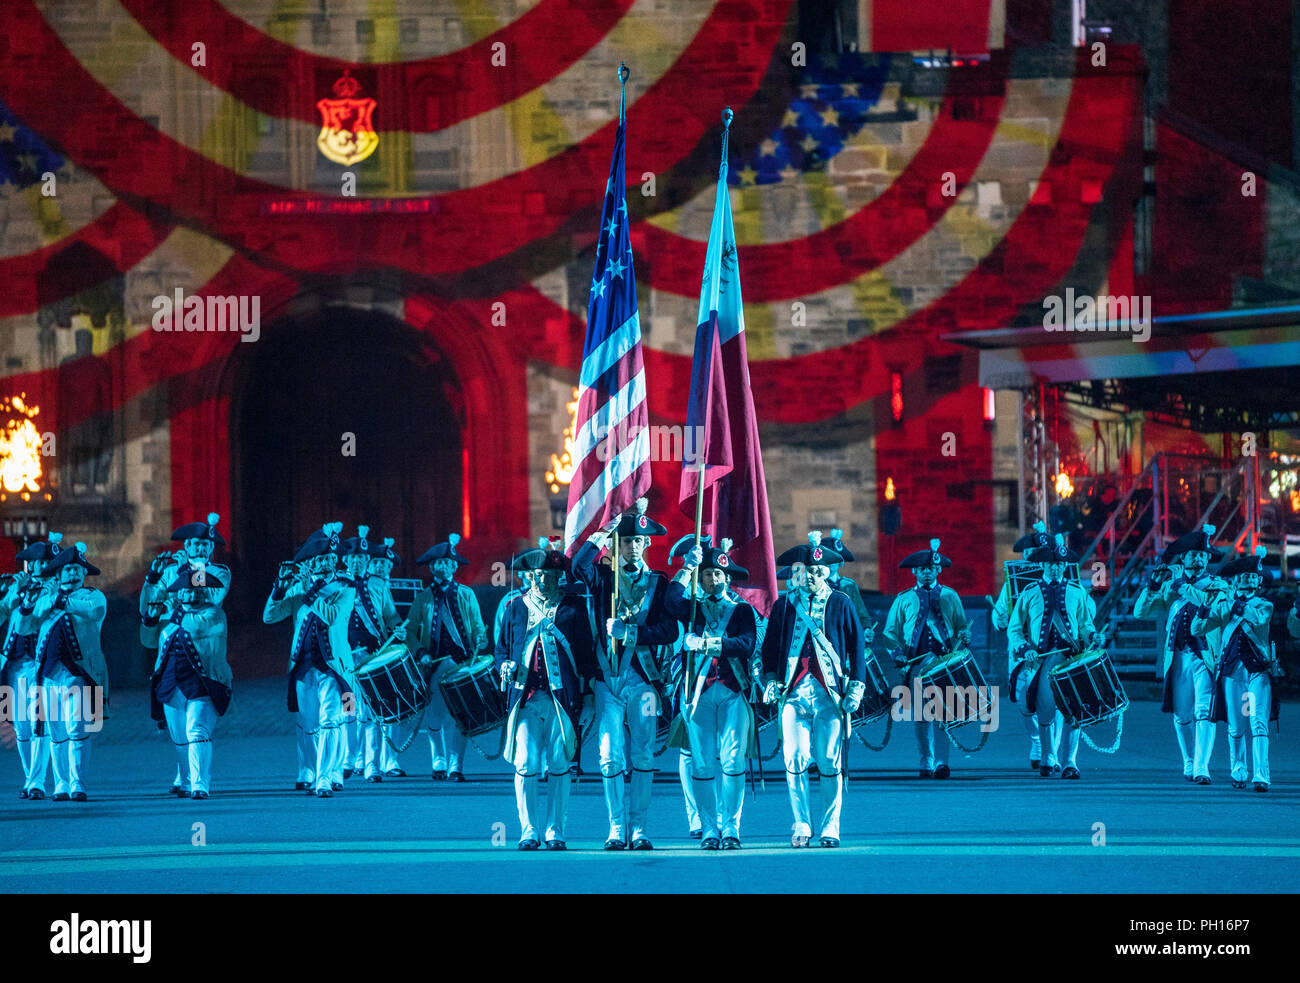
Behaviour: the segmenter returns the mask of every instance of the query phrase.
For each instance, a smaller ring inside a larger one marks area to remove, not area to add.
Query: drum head
[[[354,670],[355,675],[360,676],[384,669],[413,655],[404,642],[393,640],[378,650],[363,663]]]

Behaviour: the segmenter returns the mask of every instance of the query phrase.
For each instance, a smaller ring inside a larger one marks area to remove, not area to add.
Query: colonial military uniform
[[[409,612],[414,651],[434,667],[429,686],[431,698],[425,717],[431,752],[433,780],[465,781],[462,768],[467,739],[447,709],[438,684],[443,678],[486,648],[487,634],[478,602],[473,590],[455,582],[451,574],[444,581],[436,573],[434,581],[417,595]],[[447,542],[437,544],[418,558],[417,563],[432,565],[439,560],[454,561],[457,567],[468,564],[468,559],[456,550],[461,536],[452,533]]]
[[[38,734],[48,727],[55,784],[54,800],[86,801],[85,778],[88,765],[90,735],[102,727],[108,704],[108,682],[106,664],[101,648],[100,634],[106,611],[106,600],[103,592],[76,583],[76,577],[63,571],[80,567],[84,575],[97,575],[101,572],[86,559],[86,545],[78,541],[73,548],[61,550],[42,570],[42,576],[53,581],[54,589],[39,593],[31,610],[24,610],[40,627],[36,642],[37,673],[36,684],[41,687],[44,720],[38,723]]]
[[[952,565],[951,559],[940,553],[940,541],[932,538],[929,549],[908,554],[900,564],[903,569],[933,568],[936,572],[933,585],[925,586],[919,578],[916,586],[899,594],[893,602],[886,620],[884,639],[887,647],[894,651],[896,664],[906,669],[904,684],[911,689],[914,675],[935,657],[945,655],[970,643],[970,631],[959,594],[937,583],[937,572]],[[920,708],[914,706],[913,713],[920,759],[919,775],[923,778],[946,779],[952,774],[947,762],[949,738],[935,720],[925,720]]]
[[[698,567],[684,566],[669,585],[665,602],[668,613],[689,629],[684,640],[681,709],[688,735],[697,820],[700,824],[703,849],[739,849],[747,758],[756,752],[756,727],[752,707],[757,651],[757,618],[753,607],[729,589],[733,582],[746,579],[749,572],[729,558],[730,540],[722,539],[719,548],[704,546]],[[694,570],[716,570],[727,575],[723,589],[714,594],[697,587],[693,605],[688,593]],[[721,764],[721,797],[715,795],[713,764],[715,757]]]
[[[1192,633],[1202,635],[1217,628],[1222,644],[1212,709],[1212,720],[1228,725],[1231,780],[1233,787],[1244,788],[1249,774],[1244,720],[1250,731],[1254,789],[1266,793],[1270,784],[1269,759],[1270,724],[1278,719],[1278,704],[1270,676],[1279,672],[1269,634],[1274,605],[1256,592],[1263,579],[1262,562],[1267,550],[1259,545],[1253,554],[1234,559],[1220,568],[1219,577],[1233,580],[1233,593],[1220,593],[1209,605],[1200,607],[1193,620]]]
[[[1175,730],[1183,760],[1183,774],[1186,779],[1200,785],[1210,785],[1209,766],[1215,735],[1215,725],[1210,716],[1220,639],[1219,628],[1206,627],[1203,634],[1194,630],[1192,623],[1198,607],[1211,605],[1215,594],[1228,591],[1226,582],[1203,571],[1169,578],[1162,583],[1150,578],[1135,602],[1135,617],[1146,619],[1157,605],[1167,609],[1162,658],[1158,662],[1160,675],[1164,681],[1162,712],[1173,713]],[[1207,525],[1174,541],[1167,549],[1163,558],[1167,564],[1180,564],[1189,552],[1205,553],[1216,560],[1223,554],[1209,544],[1216,527]]]
[[[1036,770],[1040,769],[1043,757],[1041,737],[1042,733],[1034,707],[1037,699],[1031,699],[1029,688],[1033,673],[1014,674],[1018,663],[1013,647],[1008,643],[1008,661],[1007,676],[1011,702],[1018,704],[1030,741],[1030,768]],[[1007,578],[992,609],[992,626],[998,631],[1007,631],[1011,615],[1011,580]],[[1033,523],[1033,531],[1017,540],[1012,548],[1026,558],[1036,548],[1050,545],[1052,541],[1046,530],[1046,523],[1040,521]],[[1063,718],[1059,711],[1048,731],[1048,751],[1046,758],[1059,769],[1056,763]],[[1014,677],[1017,684],[1010,685]]]
[[[641,849],[653,848],[646,831],[654,773],[654,755],[659,716],[662,712],[664,678],[672,644],[678,636],[677,622],[663,606],[669,578],[664,574],[650,569],[643,559],[627,560],[614,555],[608,568],[597,562],[609,539],[609,530],[600,530],[587,540],[572,559],[573,578],[588,587],[598,640],[596,651],[602,676],[594,685],[600,764],[609,824],[605,849]],[[638,499],[635,510],[622,514],[614,530],[620,538],[663,535],[668,530],[645,514],[647,499]],[[625,803],[624,774],[631,760],[631,801]],[[619,583],[617,609],[612,603],[616,575]]]
[[[405,777],[406,773],[399,765],[392,740],[393,726],[371,719],[363,726],[363,741],[365,745],[365,754],[369,759],[373,743],[378,764],[378,772],[388,778]],[[391,572],[401,558],[394,551],[395,538],[385,537],[380,544],[372,544],[370,571],[372,581],[383,595],[382,606],[385,610],[391,608],[396,616],[396,607],[390,584]]]
[[[193,799],[209,798],[212,756],[212,734],[217,718],[226,712],[232,695],[232,673],[226,658],[227,626],[224,610],[208,601],[208,591],[222,589],[226,586],[212,571],[198,578],[196,569],[179,568],[166,588],[173,596],[188,590],[197,590],[199,602],[169,604],[170,613],[164,622],[150,615],[142,623],[158,652],[151,679],[151,716],[165,727],[176,750],[182,789]]]
[[[368,571],[375,544],[368,539],[369,526],[359,525],[357,536],[343,541],[342,550],[345,565],[352,563],[362,566],[362,561],[347,558],[364,557],[364,573],[346,578],[354,597],[347,629],[353,664],[358,667],[368,660],[393,633],[401,622],[387,584],[378,577],[371,577]],[[380,782],[383,776],[380,747],[383,742],[381,725],[374,717],[363,696],[359,696],[354,703],[354,721],[349,721],[344,730],[349,739],[344,761],[351,767],[344,769],[345,778],[351,772],[363,773],[368,782]]]
[[[1055,697],[1050,685],[1050,673],[1056,667],[1099,640],[1094,627],[1096,607],[1089,593],[1074,578],[1049,579],[1048,564],[1077,564],[1078,556],[1066,546],[1065,536],[1057,534],[1054,545],[1037,547],[1029,555],[1029,561],[1044,565],[1043,579],[1021,593],[1012,612],[1008,629],[1009,648],[1015,663],[1011,676],[1012,689],[1025,692],[1026,705],[1037,713],[1040,728],[1051,728],[1058,716]],[[1063,779],[1079,779],[1077,757],[1081,729],[1064,720],[1067,756],[1061,775]],[[1051,749],[1048,757],[1040,766],[1040,776],[1050,777],[1056,769],[1055,750]],[[1027,686],[1022,683],[1023,677],[1030,677]]]
[[[864,629],[871,620],[857,582],[842,573],[844,563],[855,562],[855,556],[843,541],[843,529],[832,528],[826,543],[833,552],[842,557],[843,562],[830,564],[831,575],[826,579],[832,589],[840,591],[848,596]],[[822,542],[820,531],[815,530],[809,533],[811,542],[814,535]]]
[[[547,849],[564,849],[568,796],[571,782],[570,767],[577,750],[582,718],[594,714],[593,684],[599,672],[587,598],[557,589],[551,592],[535,588],[513,600],[504,618],[496,652],[496,663],[506,687],[509,710],[504,757],[514,763],[516,799],[521,829],[520,850],[537,850],[543,821]],[[567,569],[568,560],[560,550],[529,550],[511,560],[515,568],[530,571],[540,580],[549,571],[553,576]],[[548,812],[544,821],[539,809],[538,784],[544,766],[548,771]]]
[[[270,624],[293,616],[294,630],[288,669],[288,710],[297,715],[300,730],[311,739],[315,766],[305,774],[300,761],[299,784],[314,785],[315,796],[325,798],[342,789],[344,698],[351,695],[352,650],[347,633],[355,595],[351,587],[336,577],[332,566],[310,581],[300,576],[290,586],[277,581],[263,612],[263,622]],[[336,561],[341,544],[339,536],[343,523],[331,523],[311,535],[293,558],[299,563],[326,557]]]
[[[842,793],[843,742],[848,736],[849,720],[865,693],[865,650],[862,626],[849,598],[809,572],[810,579],[779,598],[772,610],[761,649],[765,702],[779,703],[788,791],[794,819],[791,845],[805,847],[813,834],[808,767],[816,762],[821,790],[820,842],[823,847],[839,846]],[[777,558],[778,565],[802,563],[810,571],[825,570],[841,559],[838,554],[817,542],[794,547]]]
[[[47,542],[32,543],[17,553],[16,560],[27,564],[27,569],[13,580],[0,598],[0,615],[7,623],[0,655],[0,685],[10,687],[13,720],[18,752],[24,775],[20,798],[35,800],[44,799],[50,760],[50,738],[48,733],[37,734],[37,721],[41,719],[40,691],[36,684],[37,658],[36,640],[40,626],[33,614],[37,599],[44,593],[58,590],[56,583],[41,576],[42,569],[61,549],[62,533],[51,533]]]

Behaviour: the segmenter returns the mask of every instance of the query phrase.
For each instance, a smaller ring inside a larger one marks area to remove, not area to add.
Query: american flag
[[[575,469],[569,488],[565,541],[566,552],[572,554],[590,533],[629,508],[651,487],[648,415],[639,318],[625,195],[624,156],[626,123],[620,119],[604,201],[588,310],[587,331],[580,374],[576,432],[572,453]]]

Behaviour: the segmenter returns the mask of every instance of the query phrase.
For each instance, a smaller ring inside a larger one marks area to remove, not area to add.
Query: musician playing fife
[[[602,676],[594,685],[601,772],[610,830],[604,845],[606,850],[653,849],[646,832],[654,773],[654,755],[658,718],[662,710],[663,667],[679,629],[664,606],[668,577],[648,567],[643,556],[653,536],[666,534],[666,528],[646,515],[647,499],[639,498],[633,511],[626,512],[592,535],[572,558],[573,575],[589,589],[599,640],[596,650]],[[596,562],[614,533],[618,534],[618,557],[610,568]],[[625,803],[624,773],[630,760],[632,770],[629,802]],[[618,605],[613,605],[615,575],[618,579]]]
[[[914,674],[936,656],[947,655],[955,649],[969,647],[971,635],[959,594],[938,583],[939,572],[953,561],[939,552],[940,539],[930,539],[930,549],[911,553],[900,563],[900,568],[911,569],[915,577],[915,587],[899,594],[891,606],[884,631],[885,645],[893,651],[896,665],[905,672],[904,685],[911,689]],[[947,760],[949,739],[935,720],[924,720],[920,707],[913,707],[920,761],[920,778],[948,779],[951,773]]]
[[[828,587],[830,565],[841,560],[838,554],[821,545],[817,536],[815,541],[786,550],[776,562],[791,565],[797,586],[778,599],[772,609],[762,647],[763,701],[779,706],[788,791],[794,817],[791,845],[806,848],[812,836],[808,766],[814,759],[818,767],[821,793],[820,844],[824,847],[839,846],[842,796],[842,755],[850,716],[860,704],[865,691],[864,632],[849,597]]]
[[[300,732],[311,739],[315,767],[307,772],[300,756],[298,786],[325,799],[343,787],[343,700],[352,691],[344,676],[350,676],[353,667],[347,627],[353,601],[353,590],[336,577],[342,523],[334,522],[313,533],[293,557],[301,565],[298,576],[284,563],[263,612],[264,623],[271,624],[293,616],[294,630],[288,669],[288,710],[297,715]]]
[[[34,542],[17,553],[16,560],[26,566],[8,584],[0,598],[0,616],[6,620],[6,632],[0,654],[0,685],[11,687],[15,736],[25,782],[18,796],[23,799],[40,800],[45,798],[50,759],[50,738],[48,733],[37,734],[37,721],[41,719],[40,691],[36,684],[37,663],[36,640],[40,625],[33,615],[36,602],[42,593],[57,591],[57,584],[41,576],[44,565],[60,553],[62,533],[51,532],[47,542]]]
[[[1012,688],[1020,691],[1023,677],[1030,680],[1023,690],[1028,706],[1036,712],[1040,730],[1051,728],[1057,719],[1057,708],[1050,682],[1051,670],[1088,648],[1100,646],[1105,639],[1094,628],[1096,607],[1089,593],[1073,578],[1067,578],[1067,572],[1078,560],[1077,554],[1067,546],[1064,535],[1056,534],[1054,546],[1041,546],[1029,553],[1029,561],[1042,564],[1042,580],[1022,591],[1013,609],[1008,628],[1008,644],[1016,664],[1011,677]],[[1061,775],[1062,779],[1078,780],[1081,775],[1076,761],[1082,729],[1064,720],[1067,757]],[[1057,765],[1055,748],[1050,748],[1049,757],[1040,765],[1040,776],[1051,777]]]
[[[1259,594],[1264,579],[1262,563],[1267,551],[1259,545],[1253,553],[1230,561],[1219,570],[1219,576],[1231,579],[1232,593],[1221,593],[1207,606],[1199,607],[1192,621],[1192,633],[1204,635],[1214,628],[1220,631],[1222,653],[1215,689],[1211,719],[1228,724],[1231,783],[1234,788],[1245,788],[1248,774],[1245,727],[1250,728],[1254,791],[1265,792],[1269,789],[1269,723],[1277,720],[1278,709],[1270,677],[1281,673],[1268,635],[1274,606]]]
[[[756,753],[756,728],[751,706],[757,638],[756,617],[753,607],[728,589],[733,581],[747,578],[747,571],[730,559],[731,540],[723,538],[719,548],[694,545],[684,557],[684,566],[669,585],[665,606],[671,615],[688,627],[682,658],[692,664],[693,672],[682,680],[681,706],[687,728],[697,813],[701,828],[701,848],[708,850],[741,848],[740,827],[747,756]],[[721,807],[715,797],[712,763],[715,757],[721,761]],[[693,571],[698,571],[698,588],[693,605],[689,597]]]
[[[599,673],[586,596],[561,592],[560,577],[569,567],[563,551],[532,549],[511,559],[513,568],[524,571],[529,590],[512,601],[503,622],[496,653],[496,664],[506,691],[509,710],[503,756],[514,764],[516,799],[521,828],[520,850],[538,850],[542,818],[539,808],[538,784],[543,766],[549,771],[545,841],[547,850],[564,850],[567,806],[571,780],[570,766],[577,751],[579,736],[594,717],[593,683]]]
[[[354,666],[359,666],[372,656],[390,636],[400,641],[405,639],[407,630],[399,617],[386,583],[379,578],[370,576],[373,543],[367,539],[369,526],[358,525],[358,536],[344,540],[342,548],[343,561],[354,598],[347,624],[347,633]],[[355,765],[355,750],[362,750],[362,766],[366,781],[373,783],[382,782],[381,759],[382,731],[362,696],[355,703],[359,749],[348,748],[345,752],[345,762]]]
[[[1013,647],[1008,643],[1008,681],[1015,680],[1015,685],[1009,685],[1011,701],[1018,704],[1030,741],[1030,768],[1036,771],[1040,770],[1042,758],[1042,732],[1032,705],[1035,701],[1029,699],[1029,684],[1033,674],[1021,672],[1017,677],[1015,670],[1019,662]],[[1007,632],[1011,614],[1011,577],[1004,582],[996,602],[993,604],[991,618],[994,630]],[[1037,548],[1050,545],[1051,541],[1043,521],[1033,523],[1032,531],[1016,541],[1013,547],[1027,562],[1029,554]],[[1063,719],[1059,712],[1047,732],[1049,752],[1046,756],[1050,763],[1056,764]]]
[[[1175,730],[1182,756],[1184,778],[1199,785],[1210,785],[1209,765],[1215,734],[1211,711],[1220,631],[1207,626],[1202,634],[1193,630],[1192,621],[1198,607],[1209,605],[1217,594],[1227,590],[1227,583],[1208,574],[1207,567],[1212,555],[1216,560],[1222,553],[1209,545],[1216,527],[1208,524],[1171,542],[1164,555],[1164,563],[1154,569],[1136,601],[1134,615],[1146,619],[1158,605],[1168,609],[1159,675],[1164,679],[1163,712],[1173,713]]]

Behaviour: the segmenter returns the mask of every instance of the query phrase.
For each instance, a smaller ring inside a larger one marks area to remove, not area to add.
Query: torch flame
[[[40,491],[42,440],[32,420],[39,413],[39,407],[26,405],[24,394],[0,399],[0,414],[8,416],[0,430],[0,488],[7,493],[22,493],[25,501],[31,493]]]
[[[895,500],[896,494],[894,483],[892,477],[887,477],[887,480],[885,490],[885,500],[891,502]]]
[[[570,483],[576,471],[576,466],[573,461],[572,454],[577,426],[578,389],[574,387],[571,401],[565,407],[572,413],[572,420],[569,426],[563,430],[563,450],[560,455],[550,454],[551,467],[545,474],[544,478],[553,494],[559,492],[561,485],[566,485]]]
[[[1055,477],[1055,491],[1059,498],[1068,498],[1072,495],[1074,488],[1071,482],[1068,474],[1062,471]]]

